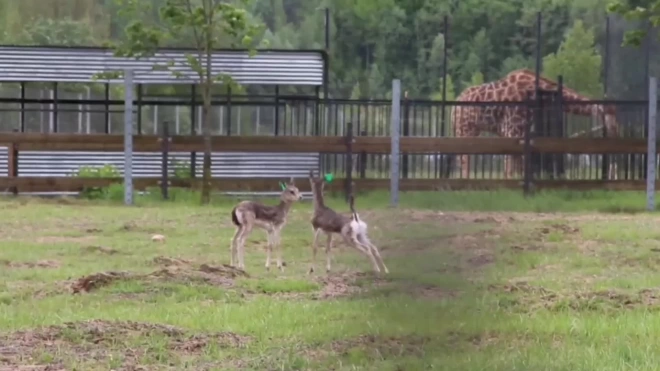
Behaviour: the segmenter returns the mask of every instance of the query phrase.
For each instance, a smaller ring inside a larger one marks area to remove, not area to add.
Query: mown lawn
[[[232,201],[224,199],[204,208],[180,199],[168,204],[145,199],[130,208],[108,202],[20,199],[0,201],[0,369],[65,369],[90,370],[183,369],[206,370],[655,370],[660,361],[659,316],[660,219],[655,214],[635,213],[644,207],[644,195],[636,193],[552,193],[525,200],[517,192],[406,194],[399,209],[386,208],[386,194],[363,196],[356,201],[362,217],[369,222],[372,239],[380,248],[391,274],[373,275],[368,260],[338,243],[333,251],[333,272],[307,275],[312,235],[309,224],[311,205],[306,201],[295,206],[282,238],[286,271],[265,271],[265,234],[258,230],[249,237],[246,254],[247,276],[223,266],[229,262],[229,241],[234,231],[228,216]],[[335,198],[328,202],[339,211],[348,210],[344,203]],[[152,242],[153,234],[164,234],[165,242]],[[321,251],[317,268],[323,268],[324,255]]]

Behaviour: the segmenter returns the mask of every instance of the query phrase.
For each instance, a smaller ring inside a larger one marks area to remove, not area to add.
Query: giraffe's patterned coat
[[[501,105],[462,105],[453,107],[451,114],[455,137],[476,137],[483,133],[489,133],[508,138],[523,138],[525,126],[527,122],[527,109],[521,105],[513,105],[509,106]],[[527,69],[515,70],[498,80],[467,88],[455,100],[462,102],[521,102],[526,100],[530,97],[535,100],[535,73]],[[614,137],[619,136],[619,128],[614,107],[590,104],[565,104],[562,109],[569,113],[593,117],[600,116],[604,117],[604,125],[608,134]],[[519,174],[522,170],[522,155],[514,155],[505,157],[505,177],[512,178],[515,169]],[[575,101],[589,101],[590,99],[569,88],[563,87],[562,93],[563,99]],[[469,163],[467,155],[459,155],[457,158],[462,177],[467,178],[469,174]],[[544,90],[558,90],[558,84],[542,77],[539,80],[539,89]],[[610,163],[609,175],[611,179],[616,178],[616,164]]]

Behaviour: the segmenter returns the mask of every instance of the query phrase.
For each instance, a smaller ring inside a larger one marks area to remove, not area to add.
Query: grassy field
[[[17,199],[0,201],[0,370],[238,370],[655,370],[660,363],[658,271],[660,267],[660,217],[640,212],[646,204],[642,193],[547,193],[525,200],[516,192],[404,194],[400,209],[388,209],[386,193],[358,197],[357,204],[391,272],[388,276],[372,274],[369,261],[338,243],[333,251],[333,273],[306,274],[311,255],[310,202],[297,203],[282,236],[286,272],[265,271],[265,233],[255,231],[247,241],[246,275],[223,266],[229,261],[229,241],[233,231],[229,216],[232,200],[217,198],[210,207],[196,206],[196,197],[180,192],[174,202],[164,203],[146,197],[130,208],[110,202]],[[331,199],[329,204],[342,212],[348,210],[340,199]],[[154,233],[166,235],[165,242],[152,242]],[[316,267],[323,268],[323,252]]]

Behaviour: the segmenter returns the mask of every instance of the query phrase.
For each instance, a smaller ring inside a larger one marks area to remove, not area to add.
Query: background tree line
[[[411,97],[426,99],[440,99],[445,42],[448,46],[447,67],[447,99],[451,100],[467,86],[496,79],[517,68],[534,68],[536,53],[536,33],[537,11],[542,13],[542,43],[543,75],[553,79],[562,73],[566,85],[592,97],[604,97],[606,84],[608,97],[624,99],[639,99],[644,97],[646,72],[658,69],[656,36],[652,33],[640,48],[622,47],[623,33],[644,23],[625,21],[619,16],[610,15],[609,36],[606,32],[607,0],[357,0],[251,0],[248,11],[250,15],[268,27],[262,36],[272,48],[293,48],[322,49],[324,45],[324,6],[331,9],[330,32],[331,79],[330,94],[335,97],[370,98],[387,98],[391,79],[399,77]],[[64,45],[101,45],[106,41],[122,37],[127,20],[119,16],[115,0],[0,0],[0,36],[3,44]],[[144,0],[154,4],[154,14],[142,14],[145,19],[156,19],[156,7],[165,0]],[[448,35],[443,35],[445,15],[449,18]],[[188,45],[184,39],[173,44]],[[607,49],[608,59],[604,60]]]

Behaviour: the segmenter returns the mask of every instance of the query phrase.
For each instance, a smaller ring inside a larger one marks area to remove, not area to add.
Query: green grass
[[[660,290],[655,289],[660,265],[658,219],[653,213],[641,213],[646,202],[642,192],[545,193],[525,200],[519,192],[446,192],[402,194],[400,209],[387,208],[387,193],[361,195],[356,203],[391,272],[383,277],[372,274],[368,260],[338,243],[333,252],[333,272],[307,275],[312,235],[308,224],[312,206],[307,201],[294,206],[282,239],[286,271],[265,271],[264,233],[256,230],[248,239],[246,257],[248,277],[229,278],[199,270],[201,263],[217,267],[229,262],[229,241],[233,233],[228,213],[235,200],[216,196],[211,207],[197,207],[198,195],[180,192],[171,203],[160,202],[155,195],[138,198],[136,207],[125,207],[110,201],[16,199],[0,201],[0,260],[6,261],[0,270],[0,361],[10,365],[56,364],[67,369],[108,370],[141,365],[147,369],[352,370],[655,370],[658,363]],[[71,285],[80,277],[110,271],[127,272],[131,275],[84,293],[71,294]],[[340,198],[329,198],[328,203],[341,212],[348,209]],[[150,241],[155,232],[167,236],[164,244]],[[325,257],[321,251],[316,268],[323,268]],[[169,268],[162,257],[171,257]]]
[[[459,211],[504,211],[527,212],[570,212],[593,211],[607,213],[634,213],[646,211],[646,192],[628,191],[582,191],[556,190],[540,191],[529,197],[524,196],[522,190],[466,191],[457,191],[441,190],[433,192],[400,192],[400,207],[428,210]],[[387,208],[390,202],[390,191],[361,192],[357,189],[357,206],[375,209]],[[171,189],[168,204],[185,204],[191,206],[199,205],[199,193],[181,189]],[[163,206],[159,189],[150,189],[149,195],[137,197],[137,205],[156,205]],[[343,205],[343,185],[337,183],[327,187],[328,196],[332,205]],[[123,202],[123,188],[118,185],[109,192],[107,202]],[[214,196],[213,205],[229,207],[236,201],[233,197]],[[660,210],[660,200],[657,204]]]

